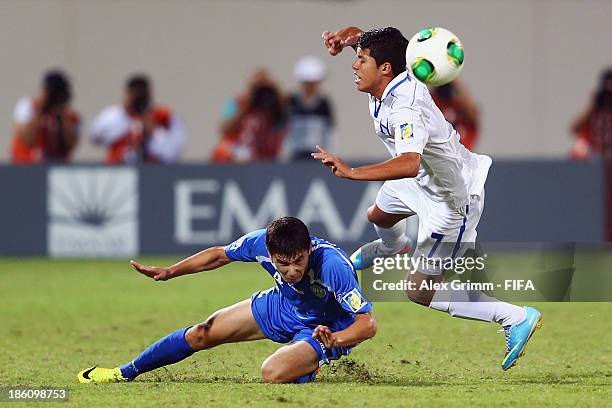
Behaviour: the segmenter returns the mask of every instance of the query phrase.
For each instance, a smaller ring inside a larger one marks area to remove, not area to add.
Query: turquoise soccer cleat
[[[506,352],[504,360],[502,362],[502,369],[507,370],[515,365],[516,365],[518,358],[522,357],[527,343],[536,330],[540,328],[542,324],[542,314],[536,309],[525,306],[526,315],[523,321],[517,324],[511,326],[507,326],[503,328],[506,340]]]
[[[398,252],[388,252],[384,246],[381,239],[378,239],[365,244],[355,251],[350,257],[350,259],[356,270],[363,270],[372,267],[376,258],[394,256],[392,255],[410,253],[413,249],[415,245],[409,240],[405,247]]]

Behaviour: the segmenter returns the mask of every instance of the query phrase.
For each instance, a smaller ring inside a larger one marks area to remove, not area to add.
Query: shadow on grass
[[[407,387],[423,387],[456,386],[471,387],[489,384],[520,385],[561,385],[612,386],[612,371],[597,371],[559,374],[552,372],[521,374],[515,375],[502,373],[488,376],[466,373],[451,375],[432,372],[420,372],[418,378],[415,373],[411,376],[399,374],[387,374],[369,368],[364,364],[351,359],[345,359],[334,363],[316,380],[316,384],[354,384]],[[166,367],[161,370],[152,372],[146,377],[138,379],[134,382],[149,383],[171,382],[205,384],[263,384],[262,377],[244,374],[238,375],[189,376],[174,374]]]
[[[583,385],[587,386],[602,385],[612,386],[612,372],[596,371],[592,371],[590,372],[572,373],[556,374],[558,373],[547,372],[540,375],[532,374],[528,374],[518,378],[512,378],[505,382],[506,384],[515,385],[527,384],[556,385]]]

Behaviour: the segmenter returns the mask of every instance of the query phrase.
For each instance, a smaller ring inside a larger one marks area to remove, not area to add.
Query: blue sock
[[[134,360],[121,366],[120,369],[124,378],[131,380],[141,374],[158,368],[167,365],[173,364],[182,360],[193,354],[196,350],[192,349],[185,339],[185,334],[189,327],[178,330],[159,340],[145,350]]]
[[[296,378],[293,382],[296,383],[300,384],[307,383],[315,381],[317,375],[317,371],[314,371],[310,373],[301,377]]]

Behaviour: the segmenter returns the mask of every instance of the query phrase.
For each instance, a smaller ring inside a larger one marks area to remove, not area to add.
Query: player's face
[[[303,277],[306,272],[308,265],[310,250],[299,253],[297,256],[291,258],[281,255],[271,254],[272,260],[284,280],[289,283],[298,283]]]
[[[383,78],[381,70],[378,67],[374,58],[370,56],[370,49],[363,49],[359,47],[357,50],[356,59],[352,66],[355,77],[354,80],[358,90],[364,92],[370,93],[372,94],[379,88]]]

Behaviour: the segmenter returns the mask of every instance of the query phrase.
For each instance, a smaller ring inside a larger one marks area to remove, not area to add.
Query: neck
[[[385,90],[387,86],[393,79],[394,78],[383,78],[381,82],[378,86],[376,86],[374,91],[370,92],[370,94],[376,98],[376,99],[381,100]]]

